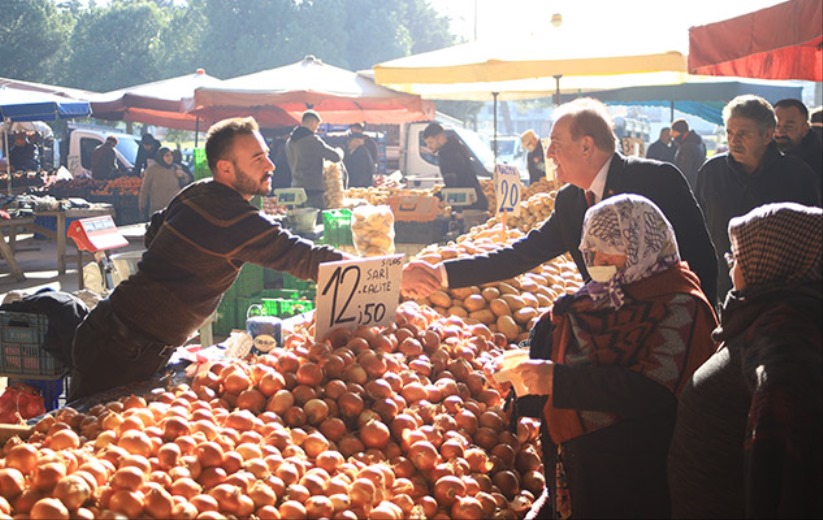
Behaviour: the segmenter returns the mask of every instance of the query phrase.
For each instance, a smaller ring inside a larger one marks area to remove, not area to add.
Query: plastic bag
[[[352,210],[352,237],[358,256],[381,256],[391,254],[395,252],[394,235],[394,215],[388,205],[358,207]]]
[[[7,388],[0,398],[0,423],[13,424],[18,424],[28,419],[42,415],[46,412],[43,397],[38,390],[22,383],[18,383]]]

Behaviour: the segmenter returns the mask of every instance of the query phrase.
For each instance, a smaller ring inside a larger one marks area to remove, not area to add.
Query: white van
[[[93,150],[103,143],[108,136],[113,135],[119,140],[115,150],[119,169],[124,173],[130,173],[134,165],[139,147],[139,141],[135,136],[117,132],[105,127],[81,126],[70,126],[67,130],[67,135],[55,148],[55,153],[59,153],[59,162],[55,161],[68,169],[74,177],[91,177],[91,158]]]

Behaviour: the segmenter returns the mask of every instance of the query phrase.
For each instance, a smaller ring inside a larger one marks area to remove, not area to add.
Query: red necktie
[[[595,204],[595,196],[594,192],[590,191],[585,191],[585,197],[589,208]]]

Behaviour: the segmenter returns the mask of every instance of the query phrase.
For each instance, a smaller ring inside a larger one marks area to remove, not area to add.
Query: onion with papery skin
[[[29,516],[32,520],[67,520],[70,518],[68,509],[66,507],[61,501],[55,498],[44,498],[37,501],[32,507]]]

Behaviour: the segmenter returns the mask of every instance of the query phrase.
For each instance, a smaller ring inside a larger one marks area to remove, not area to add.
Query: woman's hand
[[[516,367],[511,369],[511,377],[515,386],[518,395],[550,395],[552,392],[553,380],[553,372],[554,362],[547,360],[538,360],[530,359],[523,362]],[[526,390],[521,394],[520,390]]]

